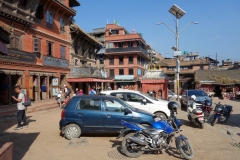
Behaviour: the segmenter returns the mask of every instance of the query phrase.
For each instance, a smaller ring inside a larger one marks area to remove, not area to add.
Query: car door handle
[[[85,114],[81,113],[78,113],[78,116],[83,116]]]
[[[105,115],[108,117],[106,118],[111,118],[113,116],[110,114]]]

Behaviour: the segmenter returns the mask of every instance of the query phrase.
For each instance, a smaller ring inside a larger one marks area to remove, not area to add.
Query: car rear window
[[[79,97],[74,97],[70,99],[70,100],[66,105],[65,109],[75,109],[76,108],[78,103],[80,99]]]
[[[200,90],[195,90],[193,91],[188,91],[188,95],[189,97],[193,95],[198,96],[208,96],[204,91]]]

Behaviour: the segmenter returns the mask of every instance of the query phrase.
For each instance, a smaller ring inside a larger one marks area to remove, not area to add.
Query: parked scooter
[[[191,97],[191,100],[188,101],[188,108],[187,106],[188,117],[189,121],[195,124],[196,125],[198,125],[202,130],[204,127],[204,114],[201,108],[202,104],[199,104],[195,102],[196,98],[195,94],[194,96],[193,94]]]
[[[228,105],[224,105],[220,104],[220,102],[217,104],[216,104],[214,112],[215,112],[214,117],[211,123],[212,127],[213,126],[219,121],[217,120],[225,122],[230,118],[230,115],[233,110],[232,111],[232,106]]]
[[[212,101],[211,100],[207,100],[206,97],[201,106],[201,108],[204,114],[204,117],[205,123],[209,118],[213,109],[212,108]]]

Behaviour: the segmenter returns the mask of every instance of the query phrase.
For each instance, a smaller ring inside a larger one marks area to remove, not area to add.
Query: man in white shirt
[[[15,92],[18,94],[18,98],[17,98],[14,96],[11,97],[16,101],[17,101],[17,105],[18,109],[17,114],[18,126],[14,129],[17,130],[22,129],[22,125],[21,124],[23,120],[23,127],[27,128],[28,126],[26,120],[25,106],[22,104],[24,101],[24,95],[21,91],[21,90],[20,86],[16,86],[15,88]]]

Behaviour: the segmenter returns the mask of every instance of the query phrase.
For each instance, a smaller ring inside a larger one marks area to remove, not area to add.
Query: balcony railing
[[[120,48],[112,48],[106,49],[106,53],[115,52],[129,52],[136,51],[140,51],[145,54],[147,55],[148,54],[147,50],[142,48],[143,47],[137,46],[139,47],[134,47]]]

